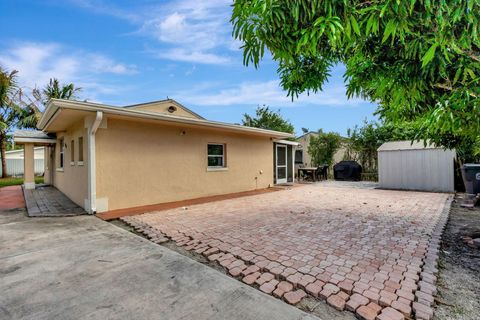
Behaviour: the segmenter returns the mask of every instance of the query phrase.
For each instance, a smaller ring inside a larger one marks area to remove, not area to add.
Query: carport
[[[24,146],[24,189],[35,189],[35,173],[34,166],[35,168],[34,155],[34,147],[39,146],[44,146],[45,150],[44,165],[45,165],[44,174],[44,179],[46,184],[51,184],[51,154],[50,149],[55,145],[56,141],[55,137],[52,136],[40,131],[26,130],[17,130],[14,134],[14,141],[16,144]]]

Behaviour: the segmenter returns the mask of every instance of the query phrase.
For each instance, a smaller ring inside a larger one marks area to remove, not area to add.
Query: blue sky
[[[86,100],[120,106],[168,98],[173,98],[208,119],[235,123],[239,123],[244,113],[253,113],[258,105],[266,104],[275,109],[280,109],[282,114],[294,124],[298,134],[303,126],[315,131],[320,128],[345,134],[348,128],[360,123],[366,118],[373,119],[374,105],[359,99],[347,100],[342,76],[344,71],[343,65],[332,70],[332,77],[322,93],[302,96],[293,102],[278,85],[277,65],[267,55],[258,69],[243,66],[240,44],[231,38],[230,10],[230,0],[189,0],[167,1],[140,0],[134,1],[106,0],[1,0],[0,5],[0,26],[3,31],[0,37],[0,65],[6,68],[18,70],[20,83],[27,88],[46,85],[49,78],[56,77],[62,82],[72,82],[83,88],[80,97]]]

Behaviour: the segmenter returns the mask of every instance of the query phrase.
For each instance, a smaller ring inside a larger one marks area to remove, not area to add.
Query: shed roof
[[[444,149],[441,147],[439,147],[432,144],[427,141],[427,144],[425,144],[424,140],[416,141],[404,140],[406,141],[396,141],[386,142],[380,146],[377,150],[378,151],[385,151],[408,150],[415,150],[436,149]]]

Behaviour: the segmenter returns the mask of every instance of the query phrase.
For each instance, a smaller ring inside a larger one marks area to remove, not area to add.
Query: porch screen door
[[[287,183],[287,149],[286,145],[277,145],[276,148],[276,183],[278,184]]]

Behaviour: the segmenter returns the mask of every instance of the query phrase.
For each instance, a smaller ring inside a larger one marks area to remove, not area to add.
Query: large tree
[[[244,63],[258,65],[266,50],[270,51],[274,60],[278,61],[281,84],[292,98],[303,92],[316,92],[321,90],[333,66],[341,63],[346,66],[345,77],[348,97],[358,96],[377,103],[379,116],[392,123],[413,122],[420,124],[416,137],[430,140],[448,147],[455,147],[469,140],[473,141],[476,153],[480,154],[480,0],[431,1],[427,0],[381,0],[375,1],[353,0],[235,0],[232,17],[235,37],[243,42]]]
[[[242,121],[242,125],[253,127],[272,130],[290,133],[294,133],[294,126],[287,120],[283,118],[279,111],[275,111],[271,110],[267,106],[257,107],[256,111],[255,116],[244,114]]]
[[[369,122],[365,120],[362,125],[358,126],[348,130],[348,141],[346,145],[347,149],[345,157],[349,160],[356,160],[362,165],[364,172],[376,172],[378,167],[378,156],[377,149],[384,143],[388,141],[405,140],[414,140],[418,130],[418,125],[413,123],[403,123],[394,125],[389,123],[376,122]]]
[[[17,109],[12,98],[15,94],[17,87],[16,77],[18,72],[14,70],[9,72],[0,67],[0,153],[2,169],[1,177],[4,178],[7,176],[7,172],[6,157],[5,153],[6,149],[7,141],[17,118]]]

